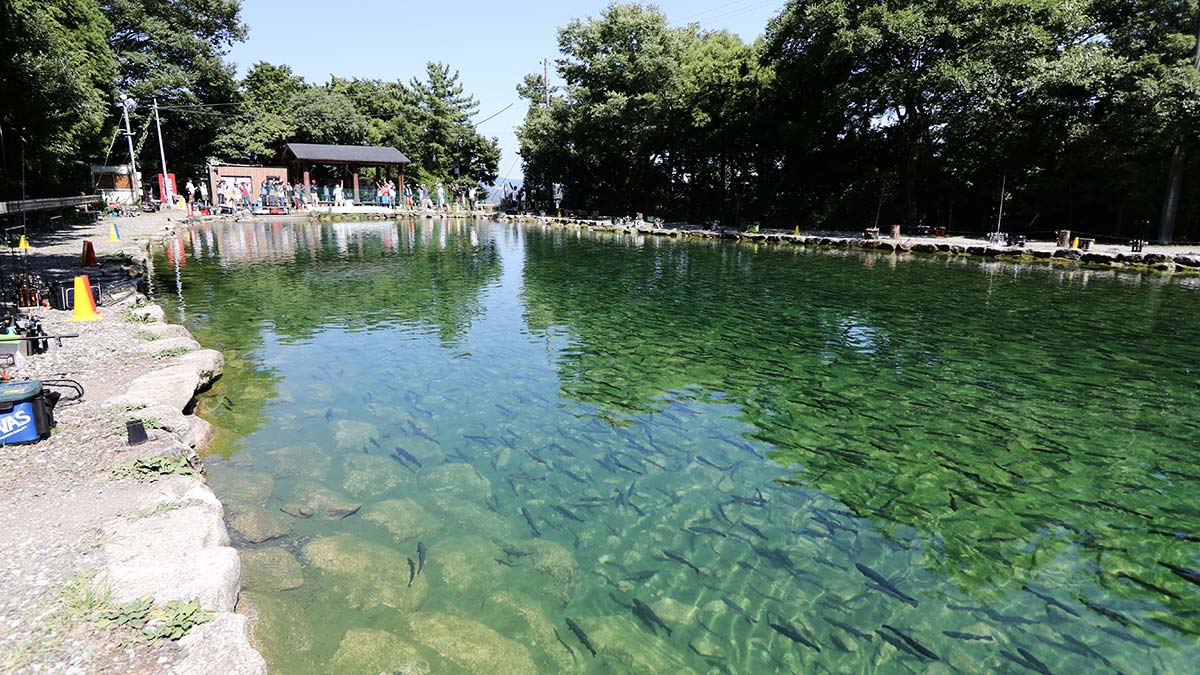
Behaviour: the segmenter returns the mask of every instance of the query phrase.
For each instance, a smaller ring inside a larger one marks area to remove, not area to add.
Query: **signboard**
[[[172,173],[165,174],[159,173],[158,177],[159,191],[161,203],[166,204],[174,204],[174,197],[177,193],[175,175]]]

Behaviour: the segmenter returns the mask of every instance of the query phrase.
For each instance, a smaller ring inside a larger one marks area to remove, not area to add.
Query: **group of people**
[[[216,185],[216,205],[252,210],[257,207],[266,208],[287,208],[298,210],[326,203],[338,206],[345,204],[344,188],[342,184],[320,186],[315,181],[311,182],[307,191],[302,181],[292,184],[277,177],[269,177],[262,182],[256,196],[252,190],[252,183],[249,178],[233,179],[219,178]],[[184,194],[188,197],[189,204],[193,202],[194,189],[191,179],[186,184]],[[200,185],[201,201],[207,202],[207,189],[202,181]]]
[[[431,190],[426,184],[404,185],[402,189],[398,189],[395,183],[390,180],[375,182],[377,204],[385,206],[394,206],[411,210],[418,209],[428,211],[448,211],[452,208],[474,211],[477,205],[478,188],[472,187],[463,190],[453,187],[448,191],[441,183],[435,184]]]
[[[264,180],[256,194],[251,179],[247,178],[219,178],[215,185],[215,206],[233,209],[280,208],[299,210],[325,205],[342,206],[348,203],[343,182],[320,184],[314,180],[306,187],[302,181],[291,184],[277,177],[269,177]],[[437,182],[431,190],[426,184],[406,185],[399,188],[390,179],[376,182],[376,201],[379,205],[426,211],[476,210],[479,189],[473,186],[464,190],[452,185],[449,192],[443,184]],[[208,186],[205,181],[194,182],[189,178],[181,191],[190,206],[209,204]]]

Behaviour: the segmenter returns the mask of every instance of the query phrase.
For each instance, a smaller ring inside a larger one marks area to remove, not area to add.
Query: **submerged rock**
[[[314,539],[304,545],[301,555],[308,564],[320,572],[322,585],[340,601],[355,609],[367,609],[383,605],[403,612],[415,611],[422,606],[428,593],[430,565],[428,560],[423,574],[416,576],[411,587],[407,585],[409,576],[406,556],[388,547],[372,543],[357,537],[343,534]]]
[[[352,629],[347,631],[325,671],[332,675],[340,675],[354,673],[391,673],[397,675],[423,675],[433,672],[433,667],[416,646],[387,631],[372,629]]]
[[[300,517],[308,517],[315,516],[328,519],[340,519],[356,513],[362,506],[361,502],[357,502],[333,490],[312,482],[306,482],[297,486],[289,499],[282,508],[283,512]]]
[[[378,524],[392,534],[397,542],[404,542],[424,537],[441,529],[441,523],[417,503],[409,499],[398,499],[382,501],[370,507],[363,516],[365,520]]]
[[[663,639],[650,633],[633,620],[622,616],[609,615],[597,617],[585,617],[578,620],[600,656],[622,665],[630,672],[643,673],[693,673],[679,658],[677,650]]]
[[[705,634],[693,640],[689,643],[689,647],[695,652],[700,655],[707,658],[720,656],[722,652],[722,646],[718,643],[709,635]]]
[[[261,505],[271,496],[275,480],[270,475],[223,468],[210,468],[211,483],[214,491],[225,505],[240,506]]]
[[[465,500],[477,502],[482,502],[489,498],[492,494],[490,481],[479,473],[473,466],[463,463],[450,463],[429,469],[423,482],[433,492],[445,495],[453,495]]]
[[[562,607],[569,602],[577,584],[578,574],[578,566],[572,554],[562,546],[552,541],[540,539],[530,542],[529,547],[535,552],[530,557],[530,565],[532,569],[550,578],[544,589],[545,593]]]
[[[251,627],[252,642],[267,661],[274,664],[294,659],[296,654],[312,649],[315,637],[312,625],[304,613],[304,606],[298,597],[284,593],[273,593],[253,591],[244,591],[239,599],[238,611],[248,617]]]
[[[459,668],[474,673],[515,675],[540,672],[526,647],[505,637],[481,623],[455,616],[445,614],[417,613],[407,617],[408,630],[407,637],[430,648],[440,656]]]
[[[379,431],[373,424],[352,420],[338,420],[333,425],[335,432],[335,439],[337,447],[342,450],[348,450],[359,452],[364,447],[371,447],[371,439],[379,437]]]
[[[302,477],[317,480],[324,478],[329,472],[332,462],[329,456],[314,444],[301,444],[288,446],[268,451],[265,454],[272,467],[272,473],[278,477]]]
[[[683,603],[669,597],[663,597],[650,604],[655,613],[666,622],[674,627],[683,626],[692,622],[698,610],[695,606]]]
[[[502,590],[491,595],[481,608],[487,624],[528,648],[544,672],[562,673],[572,670],[575,664],[575,660],[556,634],[555,625],[541,612],[533,598],[511,590]]]
[[[504,573],[511,568],[499,565],[494,560],[502,555],[499,546],[487,539],[478,537],[462,536],[429,548],[429,558],[426,564],[426,573],[434,575],[441,583],[452,589],[456,596],[466,598],[478,598],[501,586]]]
[[[250,507],[238,511],[230,523],[233,529],[245,540],[250,543],[260,543],[287,535],[291,530],[292,522],[277,512],[258,507]]]
[[[268,591],[278,592],[297,589],[304,585],[303,571],[300,562],[287,550],[277,547],[258,549],[244,549],[239,552],[242,566],[241,579],[241,587],[245,590]]]
[[[437,510],[439,519],[448,527],[461,527],[476,531],[492,533],[498,536],[510,534],[512,525],[485,505],[470,501],[466,501],[454,495],[440,494],[431,494],[426,505]]]
[[[361,454],[349,456],[343,461],[343,474],[342,487],[348,492],[356,497],[365,498],[377,497],[405,481],[407,472],[394,461],[378,456]]]

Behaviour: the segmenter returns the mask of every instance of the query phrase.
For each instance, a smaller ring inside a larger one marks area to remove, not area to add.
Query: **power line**
[[[781,3],[777,0],[768,0],[758,4],[745,7],[723,14],[715,16],[696,22],[702,24],[711,24],[714,22],[731,18],[762,9],[773,5],[777,5],[777,10],[783,8],[787,3]]]
[[[474,124],[475,128],[490,120],[498,116],[513,106],[516,102],[513,102],[503,108],[499,111],[481,121]]]
[[[727,10],[736,5],[751,1],[752,0],[735,0],[732,2],[726,3],[712,7],[708,9],[697,12],[678,19],[681,22],[688,22],[691,20],[704,15]]]

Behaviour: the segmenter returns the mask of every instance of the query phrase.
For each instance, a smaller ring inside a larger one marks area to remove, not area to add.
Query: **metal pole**
[[[122,102],[122,108],[124,112],[124,119],[126,130],[127,141],[130,155],[131,187],[131,204],[135,204],[139,201],[137,197],[139,185],[138,184],[134,148],[132,140],[132,134],[129,117],[129,107],[130,100],[126,98]]]
[[[20,128],[19,138],[21,142],[21,190],[23,203],[27,198],[26,191],[25,166],[25,145],[26,141],[24,137],[25,128]],[[23,204],[21,214],[21,226],[25,228],[26,222],[26,217],[27,207]]]
[[[1000,195],[1000,201],[997,222],[996,229],[996,233],[1000,232],[1003,211],[1003,207],[1005,199],[1006,175],[1005,173],[1002,177],[1002,183]]]
[[[153,106],[161,160],[163,181],[163,189],[160,202],[169,204],[173,203],[174,185],[168,181],[168,175],[162,134],[159,115],[159,111],[156,98],[153,99]]]
[[[545,98],[545,104],[548,108],[550,105],[550,88],[548,76],[548,58],[544,58],[544,76]]]

